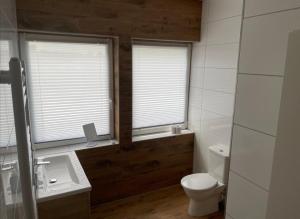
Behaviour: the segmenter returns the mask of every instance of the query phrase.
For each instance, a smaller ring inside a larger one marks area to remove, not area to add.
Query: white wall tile
[[[234,95],[221,92],[212,91],[206,90],[204,90],[203,93],[203,106],[202,104],[203,109],[219,114],[232,117],[233,113],[234,103]]]
[[[191,71],[190,82],[190,87],[201,88],[203,88],[204,72],[204,68],[202,67],[192,67]]]
[[[203,141],[201,134],[201,131],[197,131],[195,132],[194,145],[194,172],[207,172],[208,170],[207,163],[208,165],[208,149],[207,144],[204,144]]]
[[[275,76],[267,76],[251,75],[239,74],[238,77],[235,111],[235,123],[257,130],[267,133],[274,136],[276,135],[277,125],[280,103],[281,96],[282,78]]]
[[[237,64],[239,51],[239,45],[237,44],[224,44],[222,45],[211,45],[207,46],[206,51],[205,67],[228,68],[237,68]]]
[[[189,102],[190,106],[194,106],[198,108],[201,108],[202,104],[202,89],[198,88],[191,87],[190,90],[190,98]]]
[[[204,46],[207,44],[208,27],[208,23],[206,23],[203,21],[201,21],[201,35],[199,45]]]
[[[205,61],[205,55],[206,47],[202,45],[199,43],[193,43],[192,54],[192,68],[198,67],[204,67]]]
[[[242,10],[243,0],[209,0],[209,6],[208,19],[209,21],[213,21],[231,17],[240,15],[242,14]]]
[[[271,176],[272,167],[273,155],[275,144],[275,137],[253,131],[252,130],[237,126],[234,126],[233,133],[233,137],[231,153],[231,161],[230,166],[232,170],[248,179],[267,190],[269,189]]]
[[[208,16],[209,10],[209,1],[211,0],[202,0],[202,10],[201,21],[205,23],[209,22],[208,21],[208,20],[209,14]]]
[[[225,219],[234,219],[229,215],[227,213]]]
[[[233,93],[235,87],[237,62],[239,50],[239,31],[241,19],[242,5],[243,0],[203,0],[201,32],[201,41],[193,44],[192,65],[192,69],[190,85],[190,113],[188,124],[189,128],[195,131],[194,171],[199,172],[207,172],[208,156],[208,147],[214,144],[220,144],[229,145],[231,136],[233,103],[234,97]],[[203,91],[204,85],[208,91],[206,94],[206,101],[203,100]],[[202,107],[204,101],[208,110],[204,111]],[[207,69],[206,76],[202,69]],[[199,115],[197,112],[201,113],[199,122]],[[208,112],[212,110],[216,112]],[[209,47],[207,42],[210,43]]]
[[[266,213],[268,195],[267,192],[259,188],[237,175],[231,172],[229,178],[228,192],[227,201],[227,212],[235,219],[265,219]]]
[[[194,120],[196,121],[189,120],[188,123],[188,129],[194,132],[195,133],[200,131],[201,129],[201,122],[200,124],[201,121]]]
[[[300,7],[300,0],[245,0],[245,16],[247,17],[252,16],[269,13],[284,10],[291,9],[295,8]]]
[[[232,117],[224,116],[210,112],[204,110],[202,111],[201,122],[201,128],[200,130],[202,139],[202,143],[208,147],[212,145],[214,145],[218,144],[230,146],[231,135],[232,125]]]
[[[270,186],[267,219],[296,219],[300,218],[300,204],[299,200],[300,188],[298,185],[300,184],[300,175],[299,173],[300,161],[299,157],[300,153],[299,141],[300,119],[300,95],[300,64],[299,60],[300,54],[300,30],[290,34],[286,74],[283,86],[281,106],[278,127],[272,172],[272,177]]]
[[[219,115],[206,111],[202,111],[201,118],[201,123],[200,121],[201,128],[200,130],[196,130],[195,135],[195,139],[194,146],[195,144],[194,157],[194,170],[197,172],[208,172],[208,148],[213,145],[219,144],[226,145],[230,145],[232,118]]]
[[[238,43],[240,38],[241,22],[241,16],[236,16],[238,17],[234,17],[226,19],[208,23],[207,38],[207,44],[212,44],[233,43]]]
[[[244,73],[266,74],[271,75],[284,75],[288,36],[289,32],[300,28],[300,9],[294,10],[277,13],[244,19],[240,59],[240,68],[239,72]]]
[[[206,68],[205,71],[204,82],[205,82],[203,87],[206,89],[224,92],[230,93],[234,93],[235,92],[236,84],[237,70],[235,69],[224,69],[210,68]]]
[[[199,127],[200,127],[201,113],[201,108],[193,106],[190,106],[189,109],[188,119],[194,123],[197,124],[195,123],[199,123]]]

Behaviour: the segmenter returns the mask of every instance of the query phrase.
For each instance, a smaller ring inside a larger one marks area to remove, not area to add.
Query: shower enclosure
[[[26,84],[24,68],[18,58],[18,46],[15,1],[7,0],[0,0],[0,219],[32,219],[37,218],[36,207],[33,171],[32,152],[30,137],[26,113],[27,100],[26,95]]]

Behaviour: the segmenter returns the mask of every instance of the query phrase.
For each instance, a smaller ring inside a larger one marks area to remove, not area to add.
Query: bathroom
[[[0,0],[0,219],[58,219],[62,218],[155,219],[185,219],[189,218],[212,219],[300,219],[299,183],[300,149],[297,137],[300,133],[300,96],[300,74],[300,0],[114,0],[110,1],[98,0]]]

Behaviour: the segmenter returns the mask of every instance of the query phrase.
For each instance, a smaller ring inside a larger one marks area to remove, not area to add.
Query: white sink
[[[67,153],[51,155],[38,157],[38,161],[49,161],[50,164],[39,166],[37,169],[37,185],[38,183],[37,192],[37,201],[40,202],[70,195],[80,193],[91,190],[91,186],[86,176],[76,155],[75,152],[71,152]]]

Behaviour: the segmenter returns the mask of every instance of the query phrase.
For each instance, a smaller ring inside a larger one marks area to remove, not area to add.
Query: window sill
[[[101,140],[94,143],[96,144],[92,146],[88,146],[87,143],[73,144],[66,145],[62,146],[50,147],[36,148],[35,153],[36,155],[40,156],[53,154],[69,152],[78,150],[82,150],[87,149],[113,145],[118,144],[118,141],[114,140]],[[17,154],[17,150],[16,146],[8,146],[10,147],[6,147],[0,148],[0,158],[6,157],[6,159],[10,158],[10,160],[17,159],[15,155]]]
[[[82,150],[95,148],[109,146],[113,145],[118,144],[118,141],[114,140],[101,140],[103,141],[99,141],[95,142],[95,145],[89,147],[87,143],[76,144],[63,146],[53,147],[38,149],[36,151],[36,155],[38,156],[42,156],[52,154],[62,153],[75,151],[78,150]]]
[[[188,134],[194,133],[193,131],[186,129],[184,130],[182,130],[180,134],[172,134],[171,132],[167,132],[151,134],[136,136],[134,136],[132,140],[134,141],[132,142],[136,142],[140,141],[156,139],[166,137],[174,136],[178,136]]]
[[[95,146],[88,146],[87,143],[75,144],[63,146],[45,148],[37,149],[35,152],[36,156],[43,156],[53,154],[63,153],[70,152],[78,150],[82,150],[95,148],[109,146],[113,145],[118,144],[118,141],[114,140],[104,140],[102,141],[98,141]],[[133,142],[137,142],[141,141],[157,139],[166,137],[177,136],[194,133],[193,131],[186,129],[187,130],[182,130],[181,134],[172,134],[171,132],[167,132],[151,134],[142,135],[133,137]],[[16,159],[16,149],[17,148],[13,147],[9,150],[3,148],[3,152],[0,151],[0,157],[5,156],[7,160],[12,160]],[[6,156],[9,155],[9,157]]]

